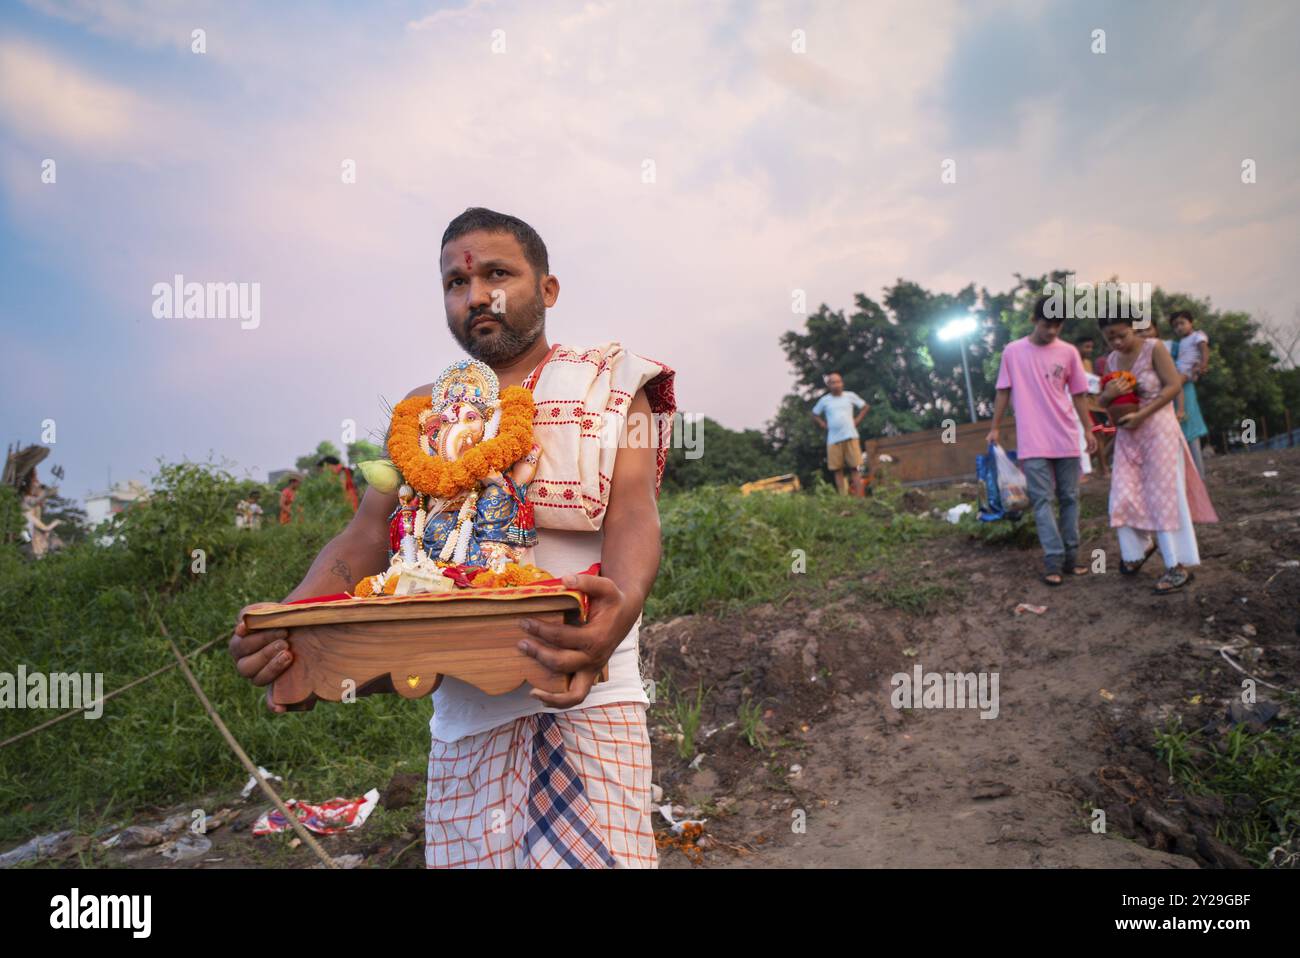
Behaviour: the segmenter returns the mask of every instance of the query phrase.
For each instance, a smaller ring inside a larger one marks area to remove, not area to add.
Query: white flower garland
[[[439,560],[458,565],[464,562],[467,555],[471,537],[470,522],[472,518],[479,493],[475,490],[467,496],[459,511],[456,521],[439,555]]]

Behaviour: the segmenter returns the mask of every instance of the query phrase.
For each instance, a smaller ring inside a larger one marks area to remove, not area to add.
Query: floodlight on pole
[[[961,316],[948,321],[938,332],[938,337],[945,341],[966,336],[975,331],[977,323],[974,317],[968,316]]]
[[[978,325],[976,319],[968,314],[952,318],[940,328],[937,335],[940,340],[945,341],[957,339],[959,343],[966,386],[970,419],[972,423],[977,422],[972,386],[968,364],[965,338],[976,330]]]

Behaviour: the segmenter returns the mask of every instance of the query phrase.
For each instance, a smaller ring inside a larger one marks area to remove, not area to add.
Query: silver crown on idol
[[[440,415],[446,407],[457,402],[468,402],[479,408],[480,412],[486,413],[497,405],[499,394],[499,381],[494,371],[483,362],[473,359],[462,359],[451,364],[442,372],[434,383],[431,394],[432,410],[435,415]]]

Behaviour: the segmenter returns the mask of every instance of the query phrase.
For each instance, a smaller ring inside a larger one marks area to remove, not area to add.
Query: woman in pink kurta
[[[1192,523],[1218,521],[1171,404],[1181,387],[1181,379],[1166,348],[1158,340],[1139,336],[1128,319],[1101,319],[1102,331],[1113,352],[1107,357],[1106,368],[1111,371],[1126,370],[1136,378],[1136,390],[1129,390],[1116,382],[1109,382],[1099,398],[1117,424],[1110,501],[1110,525],[1116,528],[1121,548],[1121,573],[1135,574],[1145,560],[1159,547],[1167,570],[1154,588],[1157,593],[1175,592],[1193,579],[1186,567],[1201,564]],[[1136,391],[1139,405],[1109,405],[1126,391]],[[1151,544],[1151,533],[1155,533],[1157,544]]]

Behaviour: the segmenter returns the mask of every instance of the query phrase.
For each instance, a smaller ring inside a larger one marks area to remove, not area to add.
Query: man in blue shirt
[[[862,462],[862,454],[857,427],[871,407],[859,395],[844,390],[842,376],[838,373],[831,373],[825,378],[829,392],[820,397],[812,411],[812,416],[821,428],[827,430],[827,467],[832,472],[839,494],[848,494],[850,486],[854,495],[861,495],[861,478],[858,470]],[[843,470],[847,470],[849,474],[847,482]],[[855,418],[854,408],[861,408]]]

